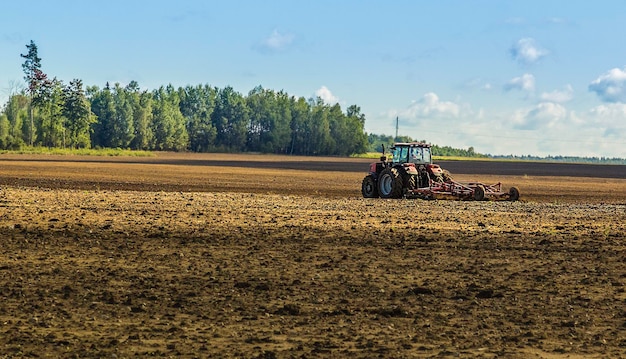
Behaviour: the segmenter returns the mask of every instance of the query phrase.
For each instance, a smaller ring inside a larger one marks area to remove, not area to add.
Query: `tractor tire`
[[[362,184],[362,194],[364,198],[377,198],[378,196],[378,192],[377,185],[374,179],[371,175],[368,175],[363,179]]]
[[[407,175],[407,182],[405,187],[410,190],[413,190],[418,188],[418,176],[416,175]]]
[[[402,198],[403,194],[403,180],[397,169],[393,168],[385,168],[380,174],[378,180],[378,191],[381,198]]]
[[[509,190],[509,200],[511,201],[515,201],[519,200],[520,192],[519,194],[519,189],[516,187],[511,187]]]
[[[477,201],[481,201],[485,199],[485,188],[481,185],[479,185],[474,188],[473,199]]]

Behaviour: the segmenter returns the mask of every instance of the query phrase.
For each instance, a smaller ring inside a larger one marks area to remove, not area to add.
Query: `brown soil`
[[[369,161],[268,156],[162,154],[153,158],[103,158],[0,155],[0,357],[259,357],[434,357],[597,358],[626,356],[626,249],[626,179],[609,179],[596,169],[597,178],[550,177],[533,174],[500,176],[460,174],[455,178],[519,186],[523,198],[521,202],[477,202],[361,199],[359,186]],[[363,166],[362,173],[342,169],[355,161]]]

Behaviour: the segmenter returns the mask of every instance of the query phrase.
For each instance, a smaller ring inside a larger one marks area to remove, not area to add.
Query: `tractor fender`
[[[375,176],[373,177],[376,178],[386,167],[387,169],[387,163],[383,162],[372,162],[374,163],[370,163],[369,169],[369,173]]]

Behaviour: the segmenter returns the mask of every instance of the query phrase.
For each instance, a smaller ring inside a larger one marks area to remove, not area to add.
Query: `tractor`
[[[362,180],[362,195],[366,198],[418,198],[427,199],[452,198],[466,200],[481,200],[490,199],[515,201],[519,199],[519,190],[515,187],[511,187],[508,192],[503,192],[501,183],[491,185],[475,182],[464,184],[453,180],[449,172],[443,169],[438,165],[432,163],[432,154],[430,144],[419,142],[410,142],[406,143],[396,143],[391,147],[392,157],[386,158],[384,145],[382,155],[379,162],[370,163],[369,174]]]

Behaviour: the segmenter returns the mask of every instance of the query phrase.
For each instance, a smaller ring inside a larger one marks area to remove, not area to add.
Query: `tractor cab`
[[[412,163],[416,165],[426,165],[432,163],[432,159],[430,145],[425,143],[411,142],[413,143],[396,143],[391,148],[393,155],[393,163]]]
[[[411,189],[416,188],[426,187],[430,186],[430,178],[434,179],[438,181],[442,181],[442,169],[437,165],[432,163],[432,158],[431,145],[423,142],[408,142],[406,143],[395,143],[391,148],[393,156],[392,159],[392,167],[396,167],[404,177],[407,188]]]

